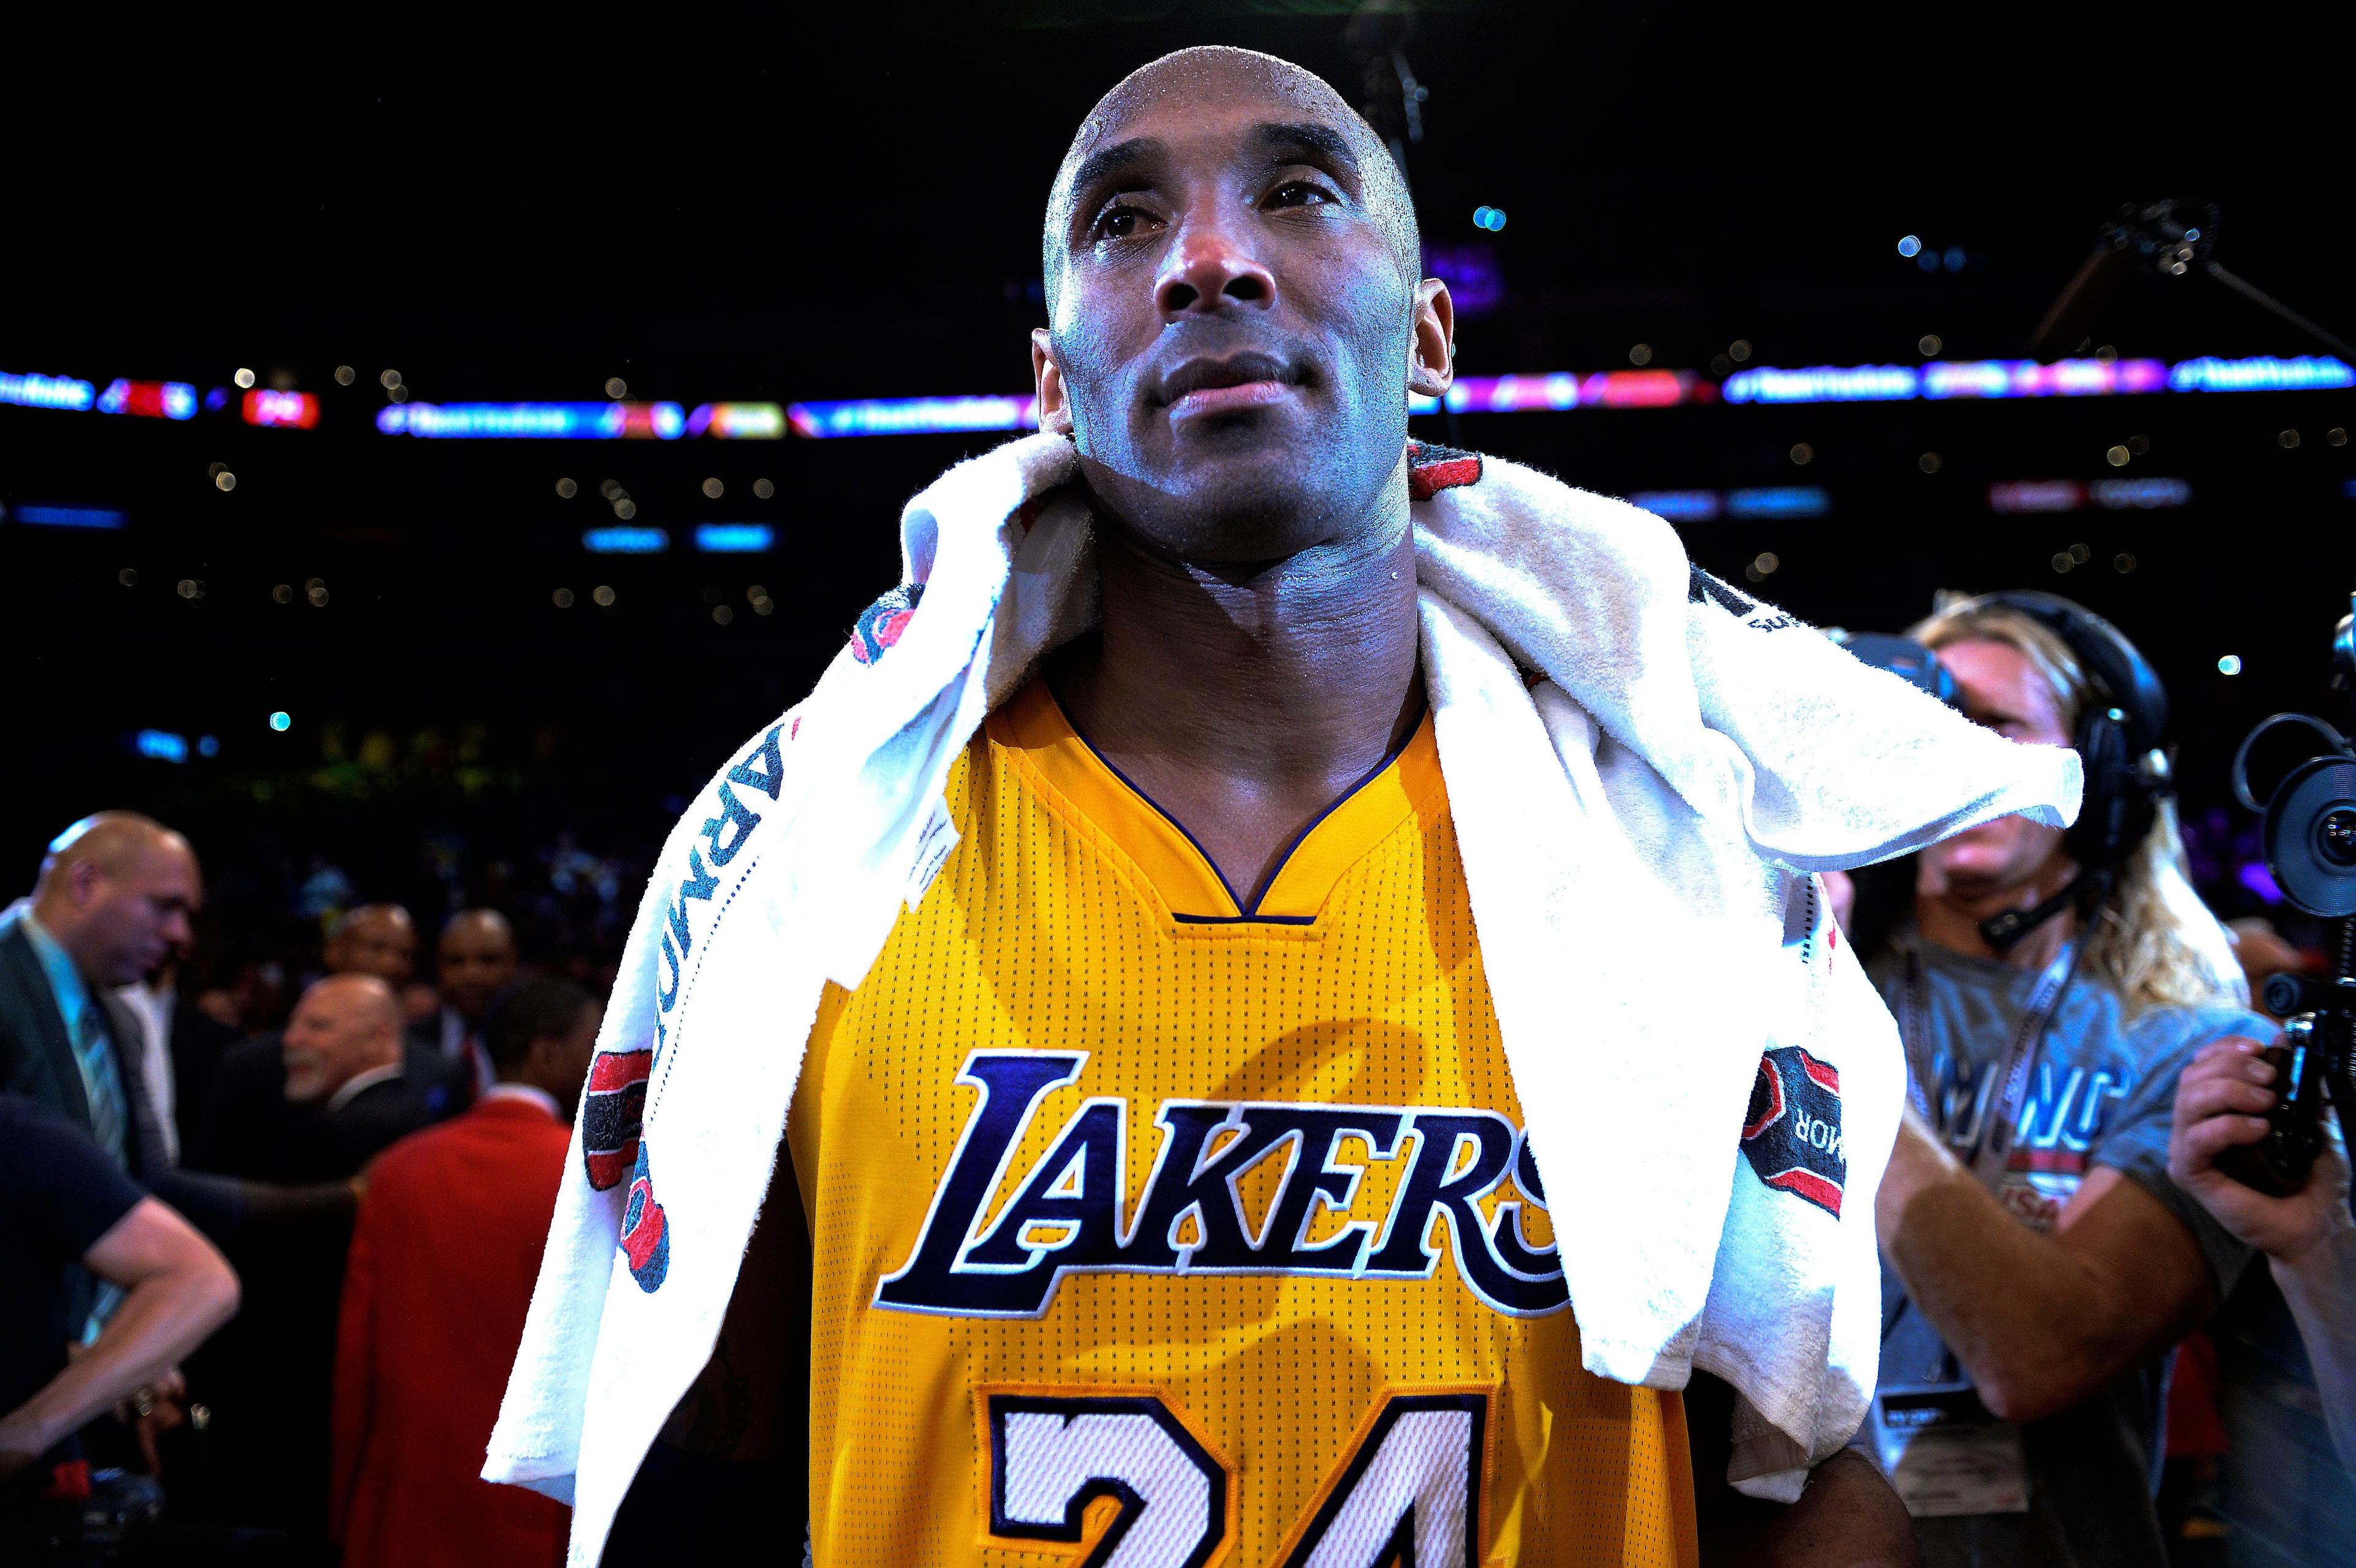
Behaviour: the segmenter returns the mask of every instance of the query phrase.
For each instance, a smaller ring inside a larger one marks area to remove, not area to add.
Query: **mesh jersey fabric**
[[[1188,837],[1089,750],[1037,678],[992,716],[954,767],[945,798],[959,842],[853,994],[828,987],[787,1125],[814,1249],[809,1502],[814,1561],[825,1564],[1375,1564],[1408,1547],[1421,1564],[1694,1564],[1697,1555],[1681,1398],[1586,1373],[1490,1001],[1428,716],[1406,747],[1310,827],[1248,911]]]

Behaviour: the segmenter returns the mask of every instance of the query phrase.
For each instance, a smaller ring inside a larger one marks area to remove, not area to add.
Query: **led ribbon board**
[[[2356,387],[2356,369],[2330,356],[2201,357],[2171,365],[2154,359],[1933,361],[1918,365],[1754,367],[1736,371],[1719,383],[1695,371],[1649,368],[1583,373],[1563,371],[1460,378],[1441,398],[1410,397],[1410,413],[1500,413],[1671,407],[1711,403],[1792,405],[1917,400],[1989,400],[2174,393],[2340,389]],[[671,401],[402,403],[382,408],[374,418],[380,432],[431,439],[675,439],[776,440],[789,432],[807,439],[1014,431],[1037,427],[1036,400],[1023,394],[871,399],[805,402],[711,402],[688,410]],[[197,391],[188,383],[113,380],[101,392],[91,380],[0,371],[0,404],[187,420],[198,412]],[[242,416],[254,425],[314,429],[320,421],[320,403],[312,394],[252,390],[244,396]]]
[[[376,423],[380,432],[433,439],[677,439],[685,432],[686,413],[678,402],[623,402],[411,403],[391,405],[378,412]]]

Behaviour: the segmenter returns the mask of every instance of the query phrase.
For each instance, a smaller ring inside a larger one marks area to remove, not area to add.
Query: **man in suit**
[[[249,1040],[227,1051],[220,1063],[204,1132],[189,1159],[210,1168],[270,1181],[347,1181],[391,1142],[462,1109],[472,1094],[460,1066],[403,1042],[398,1000],[387,983],[369,975],[329,975],[306,989],[283,1033]]]
[[[402,1141],[374,1166],[354,1236],[344,1286],[337,1360],[333,1526],[346,1566],[560,1563],[565,1551],[566,1509],[528,1490],[484,1483],[477,1473],[522,1329],[601,1015],[596,1002],[568,981],[530,979],[509,987],[487,1012],[484,1031],[498,1077],[468,1114]]]
[[[483,1032],[486,1014],[494,997],[516,977],[518,951],[509,922],[496,910],[475,907],[452,915],[440,934],[436,951],[436,982],[444,1002],[438,1013],[412,1025],[411,1040],[469,1068],[477,1093],[487,1088],[497,1076]]]
[[[143,1038],[135,1020],[111,993],[158,968],[175,947],[191,940],[190,920],[202,900],[202,884],[196,856],[186,839],[145,816],[106,811],[79,821],[51,842],[32,896],[0,914],[0,1088],[48,1104],[86,1130],[127,1171],[162,1152],[145,1150],[134,1104]]]
[[[448,1084],[420,1081],[406,1071],[400,1004],[387,982],[373,976],[340,973],[316,981],[305,992],[281,1037],[251,1040],[229,1052],[222,1064],[205,1159],[237,1176],[271,1182],[356,1182],[368,1162],[396,1141],[439,1120],[452,1102]],[[200,1369],[217,1381],[212,1438],[227,1473],[227,1510],[234,1522],[274,1525],[312,1540],[324,1535],[329,1403],[337,1303],[351,1232],[348,1212],[329,1221],[276,1230],[231,1253],[247,1286],[247,1310],[208,1348]],[[444,1072],[440,1058],[425,1058],[428,1072]]]
[[[48,1105],[90,1135],[123,1169],[218,1240],[264,1216],[307,1216],[350,1204],[339,1188],[276,1189],[175,1169],[173,1141],[165,1134],[147,1072],[143,1027],[116,992],[153,970],[190,936],[189,922],[202,901],[202,881],[196,856],[184,837],[135,812],[108,811],[81,819],[51,841],[32,895],[0,912],[0,1088]]]

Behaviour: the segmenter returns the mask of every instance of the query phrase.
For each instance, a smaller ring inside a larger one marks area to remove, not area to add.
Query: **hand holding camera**
[[[2284,1098],[2279,1086],[2294,1055],[2293,1048],[2228,1037],[2204,1046],[2179,1080],[2169,1151],[2169,1174],[2241,1242],[2268,1255],[2292,1261],[2329,1237],[2340,1223],[2351,1179],[2347,1161],[2314,1121],[2318,1147],[2301,1181],[2281,1191],[2263,1189],[2226,1168],[2276,1133],[2276,1115]]]
[[[2266,867],[2288,901],[2308,913],[2337,923],[2332,974],[2321,982],[2286,971],[2266,981],[2265,1001],[2269,1011],[2286,1019],[2280,1034],[2266,1047],[2242,1039],[2217,1042],[2202,1051],[2179,1083],[2171,1147],[2171,1173],[2244,1239],[2279,1257],[2281,1253],[2243,1232],[2236,1217],[2269,1229],[2297,1222],[2286,1214],[2265,1219],[2255,1200],[2297,1200],[2325,1188],[2349,1190],[2344,1154],[2335,1157],[2337,1181],[2309,1176],[2331,1142],[2322,1116],[2328,1099],[2346,1130],[2356,1116],[2356,752],[2334,727],[2305,714],[2279,714],[2260,723],[2244,741],[2233,763],[2233,788],[2243,804],[2263,814]],[[2265,734],[2286,724],[2303,727],[2324,738],[2329,748],[2290,769],[2262,805],[2249,787],[2248,763],[2253,747]],[[2356,698],[2356,606],[2336,627],[2333,646],[2334,685]],[[2244,1185],[2249,1196],[2227,1191],[2233,1182]]]

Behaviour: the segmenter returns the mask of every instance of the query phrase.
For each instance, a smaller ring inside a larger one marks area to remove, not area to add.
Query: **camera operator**
[[[174,1211],[141,1190],[91,1136],[60,1115],[21,1095],[0,1095],[0,1201],[11,1216],[8,1245],[0,1251],[0,1478],[12,1477],[45,1461],[53,1466],[79,1458],[75,1436],[93,1417],[127,1401],[152,1407],[151,1389],[177,1382],[176,1364],[236,1312],[239,1283],[221,1255]],[[77,1263],[125,1293],[97,1338],[76,1356],[67,1349],[83,1322],[68,1268]],[[27,1500],[21,1477],[6,1490],[0,1507],[13,1515]]]
[[[2275,1069],[2249,1040],[2225,1040],[2205,1046],[2174,1085],[2171,1122],[2137,1135],[2156,1143],[2164,1136],[2170,1176],[2238,1240],[2266,1257],[2267,1268],[2244,1279],[2211,1330],[2219,1350],[2220,1403],[2228,1438],[2218,1511],[2236,1537],[2260,1540],[2286,1563],[2342,1563],[2356,1540],[2356,1228],[2349,1211],[2350,1167],[2335,1129],[2326,1122],[2327,1140],[2302,1190],[2282,1197],[2265,1194],[2217,1168],[2220,1156],[2261,1138],[2276,1095]]]
[[[2166,698],[2155,675],[2116,629],[2066,600],[2019,592],[1948,606],[1913,633],[1952,672],[1966,715],[2019,741],[2073,745],[2087,766],[2086,806],[2068,833],[2008,816],[1929,848],[1919,857],[1909,919],[1861,955],[1901,1025],[1914,1091],[1877,1204],[1886,1269],[1881,1381],[1861,1442],[1871,1443],[1914,1513],[1925,1563],[2146,1564],[2166,1558],[2154,1496],[2167,1350],[2211,1312],[2248,1256],[2243,1244],[2169,1178],[2163,1153],[2128,1133],[2168,1117],[2166,1100],[2135,1093],[2147,1083],[2168,1083],[2202,1044],[2271,1031],[2250,1011],[2227,937],[2190,889],[2165,779]]]

